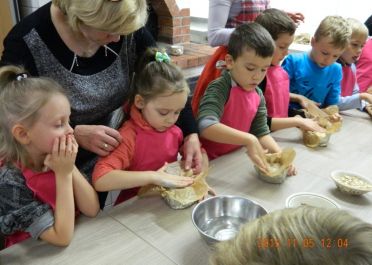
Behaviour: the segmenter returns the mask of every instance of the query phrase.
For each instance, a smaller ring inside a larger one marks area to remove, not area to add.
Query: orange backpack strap
[[[215,52],[209,60],[205,66],[196,84],[192,98],[192,108],[194,116],[196,116],[198,112],[199,107],[199,103],[204,94],[204,93],[208,86],[210,82],[221,76],[222,69],[216,67],[216,63],[219,61],[224,60],[227,53],[227,46],[220,46]]]

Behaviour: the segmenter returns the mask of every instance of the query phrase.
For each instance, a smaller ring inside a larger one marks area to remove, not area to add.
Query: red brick
[[[191,22],[191,21],[190,17],[183,17],[182,20],[182,26],[189,26]]]
[[[190,8],[184,8],[180,10],[178,14],[178,16],[184,17],[189,16],[190,16]]]
[[[185,43],[186,42],[190,42],[190,38],[191,40],[190,35],[184,35],[183,37],[182,35],[182,39],[181,42]]]
[[[190,34],[190,27],[188,26],[182,26],[184,27],[180,27],[180,34],[183,35]]]

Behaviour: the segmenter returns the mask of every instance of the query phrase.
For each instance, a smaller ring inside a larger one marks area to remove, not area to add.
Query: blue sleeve
[[[334,71],[328,74],[332,74],[333,78],[333,82],[331,84],[329,88],[329,91],[326,96],[322,107],[326,107],[330,105],[337,105],[339,102],[340,97],[341,93],[341,88],[342,72],[341,65],[335,63],[334,67],[335,67]]]
[[[283,62],[282,65],[281,65],[284,70],[288,73],[289,79],[291,81],[294,75],[293,58],[293,54],[292,56],[291,54],[287,56]]]

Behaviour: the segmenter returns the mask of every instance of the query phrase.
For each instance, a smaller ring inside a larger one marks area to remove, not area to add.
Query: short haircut
[[[351,28],[352,32],[352,36],[361,36],[367,39],[368,37],[368,28],[362,23],[358,20],[353,18],[347,18],[347,22],[348,22]]]
[[[280,34],[286,33],[290,35],[294,34],[296,30],[296,25],[292,19],[283,11],[273,8],[272,8],[264,10],[256,19],[255,22],[259,23],[261,25],[266,29],[269,31],[269,32],[274,41],[278,39]]]
[[[259,56],[265,58],[270,57],[274,54],[275,44],[269,32],[262,26],[255,22],[240,25],[233,31],[230,37],[228,45],[228,53],[232,56],[234,60],[240,56],[247,50],[252,50]]]
[[[343,49],[348,45],[351,35],[351,29],[349,24],[346,19],[340,16],[328,16],[323,19],[318,27],[315,32],[314,36],[316,41],[320,41],[322,38],[331,37],[331,43],[334,47]]]
[[[84,24],[98,30],[104,31],[110,33],[114,33],[122,35],[127,35],[144,26],[147,20],[147,5],[146,0],[52,0],[54,5],[56,5],[67,17],[69,24],[74,31],[80,31],[79,28],[80,24]]]
[[[258,265],[274,264],[279,265],[297,264],[306,265],[332,264],[345,265],[355,264],[362,265],[372,264],[372,224],[365,222],[343,210],[305,206],[294,208],[278,210],[261,217],[244,225],[234,239],[217,244],[215,253],[211,257],[211,265],[243,265],[247,264]]]

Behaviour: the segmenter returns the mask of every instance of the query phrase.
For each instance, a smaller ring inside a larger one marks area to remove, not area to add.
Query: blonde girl
[[[216,246],[216,250],[211,257],[211,265],[264,265],[268,264],[277,265],[288,265],[292,264],[311,265],[325,264],[330,265],[367,265],[372,264],[372,224],[363,221],[345,211],[307,206],[302,206],[295,208],[278,210],[246,224],[241,229],[236,237],[232,240],[220,243]]]
[[[50,79],[29,77],[22,68],[14,66],[0,67],[0,159],[2,163],[0,170],[0,225],[1,233],[6,235],[5,243],[6,247],[30,237],[37,238],[57,246],[67,246],[70,242],[73,235],[75,215],[75,207],[88,216],[93,217],[100,211],[96,192],[81,174],[74,165],[78,148],[72,129],[69,124],[70,110],[70,104],[60,85]]]
[[[176,161],[178,153],[183,142],[182,131],[175,124],[181,111],[185,106],[189,92],[188,86],[179,68],[171,63],[167,54],[154,49],[148,49],[140,64],[134,82],[134,93],[130,110],[130,118],[119,130],[123,140],[119,147],[108,156],[100,159],[96,165],[93,174],[93,184],[97,191],[107,191],[120,189],[124,190],[116,202],[118,203],[136,194],[137,189],[131,189],[149,184],[153,184],[168,187],[184,187],[194,183],[192,178],[171,175],[164,172],[164,163]]]

